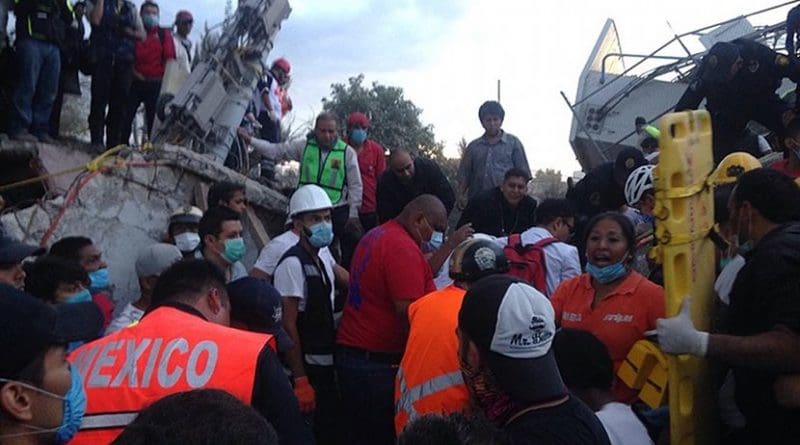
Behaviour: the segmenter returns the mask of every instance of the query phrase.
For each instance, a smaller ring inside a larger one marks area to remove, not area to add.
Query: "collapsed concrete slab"
[[[230,181],[245,184],[248,200],[256,218],[271,236],[282,231],[288,201],[284,195],[215,163],[210,158],[177,146],[165,145],[146,152],[130,151],[107,159],[97,171],[82,170],[24,187],[44,187],[44,193],[37,199],[29,199],[38,192],[29,189],[22,202],[10,200],[0,219],[7,233],[20,240],[48,246],[62,237],[74,235],[88,236],[102,249],[114,287],[113,297],[118,308],[138,297],[138,285],[134,269],[134,263],[139,250],[164,238],[170,214],[179,207],[197,203],[196,192],[202,185],[208,186],[218,181]],[[28,155],[39,173],[51,174],[89,163],[88,147],[81,144],[62,146],[42,144],[21,144],[5,140],[0,143],[0,165],[8,158]],[[246,227],[245,240],[248,252],[244,260],[249,269],[264,241]],[[2,176],[0,184],[8,184],[14,182]],[[0,191],[6,197],[11,191]]]

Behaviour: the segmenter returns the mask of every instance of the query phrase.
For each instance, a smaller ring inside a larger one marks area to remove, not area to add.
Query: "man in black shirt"
[[[399,215],[405,206],[415,198],[424,194],[430,194],[436,196],[443,203],[448,214],[452,211],[455,201],[455,197],[453,189],[439,167],[432,161],[420,158],[412,158],[409,152],[403,149],[395,149],[389,155],[388,168],[379,179],[377,189],[377,211],[380,223],[388,221]]]
[[[534,214],[537,204],[535,199],[527,195],[527,185],[530,178],[527,172],[518,168],[512,168],[505,173],[503,182],[500,186],[480,193],[470,201],[460,218],[457,227],[470,223],[476,232],[483,233],[497,237],[503,237],[515,233],[520,233],[534,225]]]
[[[466,293],[458,316],[459,358],[463,377],[475,405],[481,409],[490,421],[504,429],[513,445],[538,444],[610,444],[609,439],[601,423],[586,405],[569,393],[563,382],[551,347],[555,333],[554,309],[545,296],[523,281],[504,275],[498,275],[485,278],[475,283]]]
[[[789,177],[770,169],[756,169],[741,176],[729,202],[730,219],[740,244],[752,243],[753,249],[745,255],[746,263],[739,272],[730,293],[729,335],[707,333],[696,330],[690,317],[691,305],[688,298],[684,299],[681,311],[675,318],[657,320],[657,333],[662,350],[674,354],[688,353],[724,362],[732,367],[735,376],[737,405],[747,420],[742,443],[795,443],[800,434],[800,409],[779,407],[773,388],[780,374],[800,373],[800,335],[800,214],[800,189]]]

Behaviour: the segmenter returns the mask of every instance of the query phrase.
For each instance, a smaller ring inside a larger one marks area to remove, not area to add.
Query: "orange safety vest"
[[[251,402],[258,357],[266,344],[275,345],[273,336],[239,330],[208,322],[194,315],[172,307],[161,307],[148,314],[137,324],[82,346],[71,354],[69,359],[81,374],[88,401],[86,413],[78,433],[69,445],[107,444],[113,441],[130,422],[134,420],[139,411],[167,395],[199,388],[212,388],[225,390],[246,404]]]
[[[460,308],[465,294],[464,290],[451,285],[443,289],[428,294],[409,306],[408,313],[410,328],[406,349],[399,367],[395,383],[395,430],[398,435],[408,422],[429,413],[447,414],[464,410],[468,405],[469,394],[462,378],[458,356],[458,340],[455,333]]]

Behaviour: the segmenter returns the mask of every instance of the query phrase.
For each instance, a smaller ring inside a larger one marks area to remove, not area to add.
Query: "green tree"
[[[540,170],[535,171],[534,177],[530,183],[529,188],[529,194],[540,200],[552,198],[564,198],[567,191],[567,184],[562,179],[561,171],[550,169]]]
[[[424,125],[420,120],[421,109],[405,97],[402,88],[383,85],[374,81],[370,87],[363,85],[364,75],[360,73],[358,76],[349,78],[347,84],[339,83],[332,84],[330,98],[322,98],[323,110],[334,114],[338,117],[340,126],[344,129],[347,116],[352,112],[361,111],[370,118],[370,137],[389,149],[403,148],[412,153],[437,161],[444,160],[443,145],[436,141],[432,125]]]

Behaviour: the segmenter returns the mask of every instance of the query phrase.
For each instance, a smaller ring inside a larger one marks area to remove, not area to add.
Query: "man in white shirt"
[[[544,255],[546,274],[546,290],[545,294],[549,297],[553,294],[560,283],[581,274],[580,258],[576,247],[566,243],[573,235],[575,226],[575,211],[566,199],[547,199],[540,203],[536,210],[535,221],[535,226],[522,233],[520,237],[523,246],[531,245],[546,239],[554,238],[555,242],[548,244],[542,248]]]
[[[614,376],[612,362],[606,346],[590,332],[581,330],[564,328],[558,331],[554,338],[552,346],[563,381],[572,394],[579,398],[594,412],[605,428],[612,445],[653,445],[646,428],[629,406],[615,401],[611,388]]]
[[[176,32],[173,35],[174,45],[176,52],[176,61],[186,73],[191,72],[192,50],[192,41],[188,38],[193,26],[193,18],[191,13],[186,10],[181,10],[176,14],[175,23],[175,28]]]
[[[343,257],[349,257],[361,236],[362,229],[359,218],[359,211],[362,201],[363,188],[356,152],[339,138],[337,127],[336,116],[330,113],[321,113],[316,120],[314,131],[308,138],[279,143],[272,143],[252,137],[240,127],[238,135],[257,152],[267,158],[280,161],[293,160],[300,162],[299,185],[313,184],[322,188],[329,197],[333,205],[332,216],[335,236],[340,242]]]
[[[290,214],[293,230],[299,234],[299,241],[285,252],[274,271],[273,282],[276,289],[282,295],[284,328],[294,342],[294,347],[286,351],[283,356],[294,383],[294,391],[303,413],[314,414],[314,432],[319,442],[338,443],[342,432],[340,425],[341,404],[333,358],[336,337],[334,268],[335,264],[329,254],[324,256],[319,253],[333,241],[331,202],[324,190],[314,185],[306,185],[297,189],[290,201]]]
[[[140,290],[140,297],[137,301],[127,304],[118,316],[114,318],[106,329],[105,334],[107,335],[129,326],[139,321],[150,304],[151,296],[157,280],[161,273],[174,263],[182,259],[183,255],[175,245],[163,243],[157,243],[149,246],[139,253],[135,264]]]

